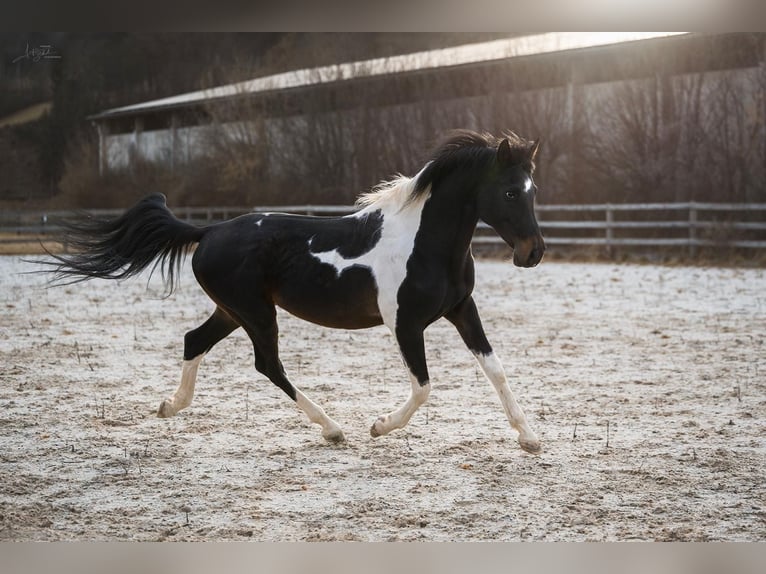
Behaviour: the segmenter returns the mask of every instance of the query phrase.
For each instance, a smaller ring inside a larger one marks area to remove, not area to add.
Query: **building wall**
[[[107,135],[105,139],[106,145],[106,165],[108,169],[113,170],[125,169],[130,166],[132,159],[139,158],[143,160],[165,164],[169,166],[174,163],[181,164],[208,155],[210,150],[207,140],[208,135],[212,132],[211,126],[190,126],[173,129],[166,129],[113,134]],[[175,130],[175,146],[173,140]]]

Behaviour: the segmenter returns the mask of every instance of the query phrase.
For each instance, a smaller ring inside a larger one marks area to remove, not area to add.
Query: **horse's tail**
[[[53,267],[53,284],[69,284],[94,278],[121,279],[134,276],[155,262],[152,272],[159,266],[169,295],[177,284],[177,274],[186,255],[194,244],[199,242],[207,230],[179,220],[167,209],[165,196],[159,192],[144,198],[117,219],[109,220],[90,218],[83,221],[65,223],[64,241],[76,251],[71,255],[57,255],[49,253],[54,260],[43,262]]]

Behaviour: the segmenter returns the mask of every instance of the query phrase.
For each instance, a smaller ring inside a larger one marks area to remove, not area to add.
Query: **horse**
[[[509,387],[504,369],[487,338],[472,294],[476,272],[470,244],[479,219],[490,225],[513,250],[513,264],[531,268],[540,262],[546,247],[533,210],[537,188],[532,178],[540,140],[528,141],[509,131],[498,137],[465,130],[452,131],[434,149],[429,159],[413,178],[400,175],[359,196],[356,212],[342,217],[321,217],[271,213],[251,213],[207,226],[196,226],[175,218],[167,206],[163,193],[149,195],[114,220],[92,218],[67,224],[66,239],[75,253],[47,260],[54,284],[66,284],[94,278],[121,279],[136,275],[154,262],[153,271],[160,267],[169,295],[173,290],[183,259],[193,250],[192,269],[197,281],[216,306],[207,321],[185,334],[181,380],[173,396],[162,401],[156,416],[170,418],[192,403],[198,368],[204,356],[219,342],[241,326],[248,335],[254,348],[255,368],[289,396],[310,421],[321,426],[323,439],[336,444],[345,440],[341,427],[289,380],[279,357],[276,307],[321,326],[340,329],[362,329],[384,324],[393,334],[411,382],[411,395],[401,407],[377,418],[369,430],[373,438],[404,427],[428,397],[431,389],[424,345],[424,329],[442,317],[451,322],[497,392],[511,426],[518,431],[518,444],[527,452],[540,453],[541,444]]]

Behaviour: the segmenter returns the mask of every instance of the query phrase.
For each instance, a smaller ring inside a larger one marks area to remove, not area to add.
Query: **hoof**
[[[174,411],[172,406],[171,401],[166,399],[162,401],[157,412],[157,418],[169,418],[175,415],[175,411]]]
[[[345,442],[345,438],[344,434],[341,429],[331,430],[329,433],[323,433],[323,438],[330,443],[336,444],[340,444]]]
[[[540,454],[542,451],[541,442],[537,439],[531,439],[523,440],[520,438],[518,442],[521,448],[525,451],[531,454]]]
[[[381,416],[374,422],[370,429],[370,435],[374,438],[387,434],[389,431],[385,430],[382,428],[386,421],[387,417]]]

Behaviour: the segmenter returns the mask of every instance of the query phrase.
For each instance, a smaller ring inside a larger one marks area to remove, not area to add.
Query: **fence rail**
[[[673,203],[560,205],[541,205],[536,208],[540,216],[540,223],[549,245],[577,245],[600,246],[609,251],[617,247],[685,247],[691,256],[696,256],[699,247],[718,246],[743,249],[766,249],[766,203],[727,203],[677,202]],[[590,215],[587,219],[579,218],[572,220],[546,220],[546,214]],[[595,231],[589,236],[560,236],[555,233],[561,229]],[[640,236],[623,236],[624,230],[645,232]],[[592,217],[600,211],[604,217],[597,219]],[[678,215],[687,215],[681,220]],[[646,220],[646,215],[654,215]],[[673,218],[667,219],[669,213]]]
[[[766,249],[766,203],[713,203],[680,202],[676,203],[537,205],[539,223],[549,246],[590,246],[601,247],[609,252],[618,247],[671,247],[687,249],[690,256],[696,255],[699,247],[718,246],[742,249]],[[29,243],[31,239],[51,239],[61,230],[60,220],[78,215],[70,211],[25,211],[19,210],[0,213],[0,243]],[[188,207],[172,208],[177,217],[195,224],[206,224],[224,220],[246,213],[281,212],[314,215],[347,215],[355,210],[354,206],[338,205],[283,205],[254,208],[246,207]],[[480,222],[473,242],[480,245],[500,245],[503,241],[486,225]],[[94,209],[85,212],[95,217],[117,217],[124,210]]]

